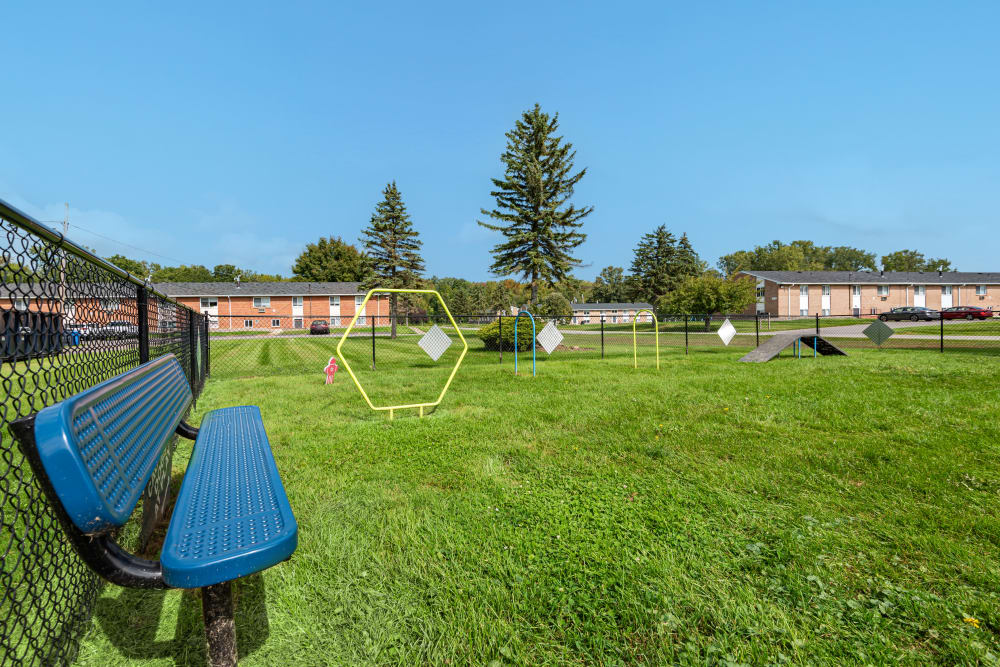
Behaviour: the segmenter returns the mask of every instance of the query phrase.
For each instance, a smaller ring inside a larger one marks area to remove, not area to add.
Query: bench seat
[[[290,558],[297,545],[297,526],[274,461],[259,410],[256,406],[239,406],[215,410],[207,414],[202,421],[194,447],[170,521],[160,559],[166,584],[179,588],[197,588],[232,580],[267,568]]]

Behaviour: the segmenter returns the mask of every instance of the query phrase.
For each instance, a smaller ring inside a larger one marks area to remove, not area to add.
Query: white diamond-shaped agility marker
[[[451,345],[452,341],[448,335],[436,324],[420,339],[418,344],[431,358],[433,361],[437,361]]]
[[[728,318],[727,318],[718,330],[718,335],[725,345],[728,346],[736,334],[736,330]]]
[[[549,321],[537,337],[538,342],[546,352],[547,354],[551,354],[558,346],[562,341],[564,337],[552,321]]]

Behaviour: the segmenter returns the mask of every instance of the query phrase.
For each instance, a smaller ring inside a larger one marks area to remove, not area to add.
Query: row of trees
[[[786,243],[776,240],[768,244],[755,246],[752,250],[741,250],[722,256],[718,261],[718,268],[728,277],[741,271],[752,270],[798,270],[875,271],[879,269],[875,253],[848,246],[821,246],[806,240],[799,240]],[[920,252],[907,249],[890,253],[881,257],[881,269],[885,271],[954,271],[949,260],[942,258],[927,258]]]
[[[504,279],[478,284],[456,278],[423,278],[424,266],[420,241],[395,182],[387,184],[367,226],[362,231],[358,247],[338,237],[325,237],[307,245],[292,267],[292,280],[360,282],[364,289],[433,287],[441,291],[454,313],[493,313],[524,305],[541,315],[569,316],[571,301],[649,302],[662,312],[741,312],[756,300],[753,280],[734,280],[735,275],[744,270],[876,270],[875,254],[847,246],[820,246],[809,241],[775,242],[722,256],[715,272],[700,258],[685,233],[677,237],[663,224],[640,238],[627,274],[623,267],[606,266],[592,284],[571,275],[582,262],[573,253],[586,239],[582,224],[595,208],[573,204],[574,191],[588,170],[575,168],[574,146],[559,135],[558,113],[550,116],[536,104],[515,122],[500,158],[504,176],[492,179],[494,207],[480,209],[485,219],[476,222],[503,237],[492,249],[491,272]],[[138,275],[151,275],[154,281],[229,281],[241,275],[243,280],[282,280],[281,276],[259,274],[230,265],[163,267],[116,256],[108,259]],[[905,249],[882,257],[884,270],[949,270],[950,262]],[[389,301],[391,314],[438,309],[437,302],[394,293]]]

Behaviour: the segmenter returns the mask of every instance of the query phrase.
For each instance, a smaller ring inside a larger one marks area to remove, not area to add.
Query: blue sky
[[[535,102],[560,115],[563,134],[577,148],[577,165],[589,167],[574,201],[594,205],[577,276],[590,279],[606,264],[627,266],[638,237],[660,224],[689,235],[697,251],[713,265],[719,255],[776,239],[854,245],[882,253],[906,247],[949,258],[962,270],[998,270],[1000,245],[1000,89],[998,85],[1000,4],[994,3],[490,3],[172,3],[7,3],[0,16],[5,26],[0,74],[0,197],[45,220],[61,219],[69,201],[71,223],[161,255],[145,254],[73,228],[72,237],[104,254],[118,252],[163,263],[239,264],[259,271],[285,273],[306,242],[334,234],[355,242],[388,180],[396,180],[425,244],[428,273],[486,280],[495,235],[475,225],[481,207],[491,206],[489,177],[499,175],[505,132]]]

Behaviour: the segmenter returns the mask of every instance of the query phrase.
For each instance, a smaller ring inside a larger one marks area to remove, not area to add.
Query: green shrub
[[[514,351],[514,317],[504,317],[502,321],[502,331],[500,331],[500,321],[493,321],[477,329],[477,336],[481,339],[488,350],[498,350],[502,347],[503,351]],[[518,346],[520,352],[530,350],[533,337],[532,333],[531,320],[527,317],[522,317],[517,326],[518,330]]]

